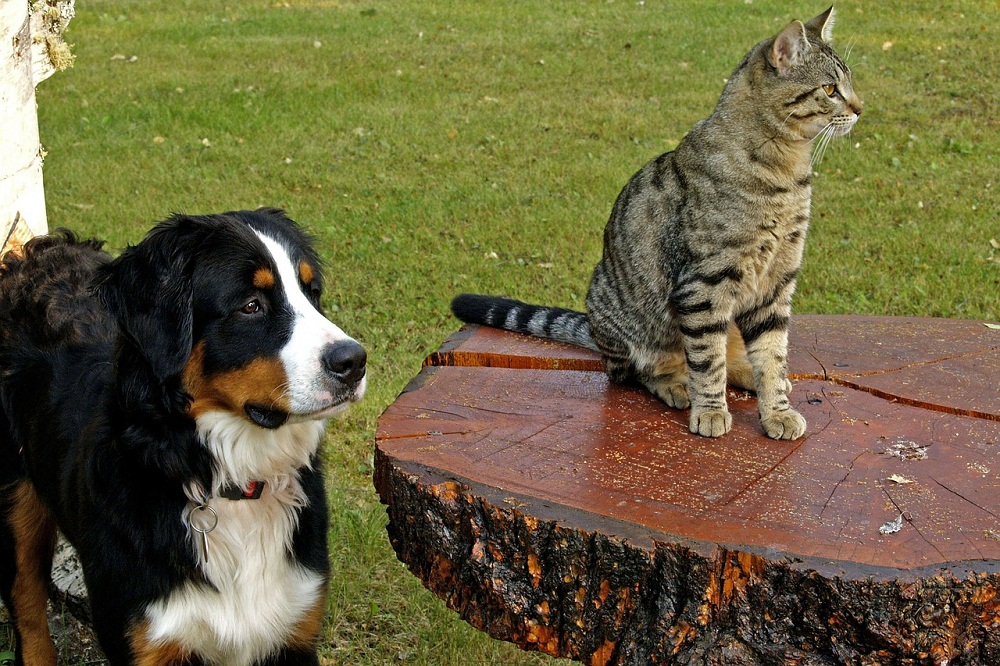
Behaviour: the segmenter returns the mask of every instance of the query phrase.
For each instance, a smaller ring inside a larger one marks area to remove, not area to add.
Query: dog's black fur
[[[218,489],[220,465],[197,429],[189,378],[193,348],[202,350],[197,376],[206,382],[223,375],[234,377],[259,359],[276,359],[291,336],[294,316],[278,288],[253,277],[261,266],[275,273],[259,234],[277,240],[310,283],[295,285],[318,310],[321,284],[318,259],[306,235],[279,210],[262,209],[199,217],[176,215],[154,228],[143,241],[113,260],[95,240],[80,241],[67,231],[35,239],[17,256],[8,255],[0,265],[0,592],[15,622],[18,664],[54,664],[55,657],[43,615],[56,524],[75,548],[82,563],[95,629],[111,664],[209,664],[221,658],[174,639],[153,640],[145,632],[149,609],[187,584],[207,595],[218,593],[205,571],[185,517],[193,506],[189,488]],[[323,481],[315,448],[307,464],[286,472],[296,477],[306,504],[298,508],[286,557],[322,581],[319,601],[270,648],[249,658],[248,664],[314,664],[328,568],[326,536],[327,511]],[[363,393],[364,351],[350,339],[322,350],[325,376],[338,400],[354,401]],[[241,418],[279,438],[289,415],[287,404],[265,405],[229,405],[232,419]],[[266,312],[242,312],[255,302],[267,304]],[[269,604],[269,589],[260,589],[259,604]]]

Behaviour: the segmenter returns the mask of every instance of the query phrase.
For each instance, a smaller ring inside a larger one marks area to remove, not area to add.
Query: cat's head
[[[772,102],[772,112],[776,121],[795,138],[810,140],[820,136],[842,136],[851,130],[861,114],[863,104],[853,89],[850,69],[830,45],[835,17],[834,8],[829,9],[805,23],[794,20],[774,38],[761,43],[754,51],[760,59],[758,73],[764,75],[759,83],[767,88],[767,96]]]

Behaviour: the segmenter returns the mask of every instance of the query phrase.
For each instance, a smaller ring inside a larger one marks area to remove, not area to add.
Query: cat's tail
[[[464,293],[456,296],[451,303],[451,310],[462,322],[479,324],[575,345],[596,351],[600,351],[591,336],[586,313],[555,307],[533,305],[506,298]]]

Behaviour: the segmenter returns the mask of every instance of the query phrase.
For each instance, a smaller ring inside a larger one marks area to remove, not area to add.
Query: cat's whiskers
[[[825,126],[814,136],[808,140],[811,143],[815,143],[818,145],[820,141],[824,134],[830,130],[832,126],[832,121]]]
[[[823,157],[830,143],[836,134],[836,127],[832,121],[822,129],[812,140],[815,144],[812,155],[811,164],[812,168],[822,162]]]
[[[837,136],[835,127],[831,124],[831,129],[827,132],[826,132],[819,149],[818,153],[816,154],[817,160],[814,164],[819,164],[823,159],[833,139]]]
[[[826,148],[830,143],[830,138],[833,134],[831,130],[832,125],[827,125],[816,137],[815,145],[813,148],[812,158],[809,164],[813,169],[823,161],[823,156],[826,152]]]

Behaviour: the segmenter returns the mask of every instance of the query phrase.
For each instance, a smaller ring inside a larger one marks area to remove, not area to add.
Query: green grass
[[[332,424],[327,448],[332,517],[333,584],[323,652],[333,664],[519,664],[541,660],[475,632],[437,601],[396,561],[384,532],[385,515],[370,483],[375,420],[419,369],[421,360],[458,326],[448,313],[448,301],[459,290],[485,291],[581,309],[609,209],[622,185],[645,161],[674,146],[693,123],[710,112],[729,72],[752,45],[796,18],[809,18],[827,5],[766,0],[687,3],[523,0],[502,2],[275,0],[80,0],[69,34],[77,65],[42,84],[38,92],[49,223],[106,238],[113,249],[139,240],[149,225],[175,211],[199,213],[265,205],[279,205],[317,234],[328,268],[327,304],[336,323],[366,344],[370,355],[370,393],[348,419]],[[848,56],[866,110],[853,134],[830,147],[814,180],[813,223],[795,307],[798,313],[854,313],[996,319],[1000,314],[1000,260],[989,239],[1000,239],[998,212],[1000,125],[998,5],[992,0],[914,1],[838,2],[837,43]]]

